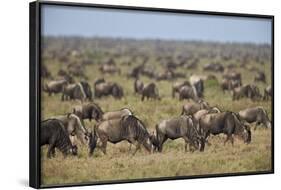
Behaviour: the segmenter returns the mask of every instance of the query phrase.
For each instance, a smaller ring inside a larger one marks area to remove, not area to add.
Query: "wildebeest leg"
[[[133,157],[140,148],[141,144],[137,142],[136,144],[136,148],[133,154]]]
[[[106,141],[102,141],[101,149],[104,154],[106,154],[107,140]]]
[[[224,146],[228,140],[230,140],[233,147],[234,141],[232,134],[228,134],[226,140],[224,142]]]
[[[101,144],[102,142],[101,149],[104,154],[106,154],[106,150],[108,138],[105,136],[100,136]]]
[[[167,137],[166,136],[162,136],[162,138],[160,138],[159,143],[159,152],[162,152],[163,145],[167,139]]]
[[[132,155],[134,156],[136,153],[140,148],[141,144],[137,141],[133,139],[129,139],[128,142],[135,145],[136,147],[136,148]]]
[[[55,149],[55,144],[54,143],[50,143],[48,148],[47,157],[50,158],[51,158],[54,147]]]
[[[189,149],[191,152],[191,146],[187,137],[183,137],[183,138],[185,142],[185,152],[187,152],[187,146],[189,143]]]
[[[141,101],[145,100],[144,99],[144,95],[142,95]]]

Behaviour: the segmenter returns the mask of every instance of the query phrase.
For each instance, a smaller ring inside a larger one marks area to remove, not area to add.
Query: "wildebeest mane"
[[[131,137],[138,141],[138,142],[142,143],[145,139],[149,137],[149,133],[147,131],[145,126],[143,122],[136,117],[132,115],[128,115],[130,116],[126,116],[122,117],[121,122],[122,129],[121,134],[124,137]]]

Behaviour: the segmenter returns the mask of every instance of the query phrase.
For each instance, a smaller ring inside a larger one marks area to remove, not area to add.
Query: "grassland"
[[[107,155],[103,155],[101,151],[97,150],[92,157],[88,157],[88,150],[86,146],[79,145],[79,156],[65,158],[58,152],[56,158],[50,159],[46,159],[46,147],[42,148],[42,181],[44,185],[100,181],[107,180],[134,179],[157,177],[178,176],[185,176],[207,174],[242,172],[257,171],[265,171],[270,170],[272,166],[271,159],[271,130],[260,128],[252,132],[252,141],[249,145],[245,145],[236,138],[234,146],[228,144],[224,146],[222,142],[225,137],[222,135],[211,137],[211,146],[207,146],[204,152],[185,153],[183,140],[167,141],[164,146],[163,153],[148,154],[144,149],[133,157],[129,151],[129,145],[126,141],[115,145],[109,143]],[[108,81],[114,81],[119,83],[124,89],[125,97],[118,101],[111,97],[96,99],[94,101],[99,104],[104,111],[111,111],[125,107],[129,107],[134,113],[139,118],[143,121],[150,132],[155,129],[155,124],[160,122],[161,120],[177,116],[181,113],[182,105],[187,101],[180,101],[171,97],[171,89],[172,81],[161,81],[157,83],[162,100],[157,102],[153,100],[141,102],[139,95],[135,95],[133,91],[133,79],[129,79],[125,76],[131,66],[122,64],[126,58],[117,59],[116,63],[121,69],[121,75],[102,75],[98,70],[98,64],[87,65],[85,69],[85,73],[88,78],[88,82],[92,85],[95,79],[103,77]],[[232,101],[230,94],[221,92],[218,81],[214,80],[205,81],[205,100],[209,102],[211,106],[217,106],[223,110],[238,111],[245,108],[256,106],[261,106],[265,108],[271,119],[271,101],[252,101],[248,99],[242,99],[238,101]],[[70,101],[62,102],[59,95],[50,96],[42,92],[42,119],[55,115],[65,114],[71,111],[74,105],[80,104],[80,101]],[[45,59],[44,63],[52,73],[56,73],[61,68],[67,67],[56,59]],[[191,70],[178,68],[179,71],[184,72],[189,76],[192,74],[214,74],[214,73],[202,71],[202,65],[211,61],[206,59],[200,59],[199,68]],[[258,65],[253,62],[249,62],[265,72],[267,77],[267,84],[258,84],[259,88],[264,89],[270,82],[270,66],[269,62],[263,65]],[[242,74],[242,80],[244,84],[253,82],[254,77],[254,73],[241,68],[235,69]],[[153,57],[148,62],[158,70],[162,69]],[[94,122],[85,121],[87,129],[92,129]],[[152,80],[142,76],[141,79],[145,83]],[[216,77],[221,81],[221,73],[215,73]],[[78,82],[81,79],[75,78]]]

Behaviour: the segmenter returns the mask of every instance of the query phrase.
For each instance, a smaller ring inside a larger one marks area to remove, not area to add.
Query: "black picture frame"
[[[30,95],[29,102],[30,100],[29,111],[30,116],[29,121],[30,122],[29,129],[29,183],[30,187],[37,188],[71,187],[76,186],[111,184],[129,183],[158,181],[171,180],[179,180],[199,178],[225,177],[234,176],[254,175],[263,174],[274,174],[274,16],[272,15],[249,14],[241,13],[216,12],[191,10],[175,9],[162,8],[142,7],[124,6],[82,3],[61,2],[47,1],[36,1],[29,4],[29,28],[30,32],[29,41],[30,72],[29,85],[30,83],[29,91]],[[228,16],[248,18],[262,18],[271,19],[272,23],[271,27],[272,33],[271,44],[272,54],[271,59],[272,65],[271,76],[273,96],[272,97],[272,123],[271,154],[272,152],[271,158],[272,168],[268,171],[243,172],[222,174],[210,174],[189,176],[167,177],[143,179],[123,180],[108,181],[72,184],[64,184],[50,185],[46,186],[42,185],[40,180],[41,178],[40,170],[41,170],[39,137],[40,131],[41,105],[40,97],[41,99],[41,74],[40,70],[41,66],[41,55],[40,51],[41,47],[41,42],[40,38],[41,34],[41,7],[45,5],[50,5],[82,7],[88,7],[108,9],[128,10],[139,11],[175,13],[183,13],[201,15],[209,15]]]

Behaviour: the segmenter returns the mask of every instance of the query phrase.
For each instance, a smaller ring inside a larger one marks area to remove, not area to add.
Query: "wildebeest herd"
[[[79,155],[81,147],[86,147],[90,158],[98,149],[107,154],[107,144],[117,144],[123,141],[129,144],[127,151],[129,155],[135,155],[138,150],[143,149],[150,153],[158,155],[165,154],[165,144],[166,140],[184,139],[184,151],[203,153],[211,144],[216,135],[225,134],[220,146],[227,148],[232,145],[225,145],[228,141],[234,146],[236,137],[246,144],[251,143],[254,137],[253,132],[257,127],[262,126],[268,130],[272,127],[271,116],[271,102],[272,94],[271,79],[270,46],[264,45],[240,44],[224,44],[193,42],[185,42],[139,41],[119,39],[106,39],[100,38],[88,40],[77,38],[63,38],[47,37],[44,42],[43,61],[41,69],[42,83],[43,118],[41,124],[41,145],[48,145],[47,158],[55,157],[55,148],[65,155]],[[133,151],[131,145],[135,147]]]

